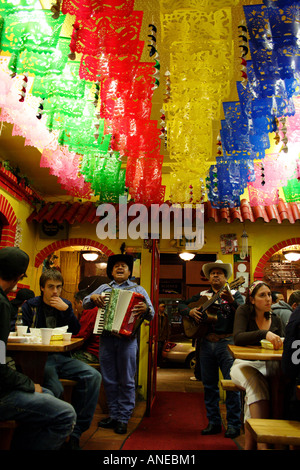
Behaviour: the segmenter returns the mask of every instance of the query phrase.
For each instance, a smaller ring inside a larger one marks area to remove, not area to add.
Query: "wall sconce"
[[[300,259],[300,251],[296,250],[287,250],[282,252],[283,256],[289,261],[292,262],[299,261]]]
[[[187,252],[183,252],[179,254],[179,257],[185,261],[189,261],[191,260],[196,256],[194,255],[196,254]]]

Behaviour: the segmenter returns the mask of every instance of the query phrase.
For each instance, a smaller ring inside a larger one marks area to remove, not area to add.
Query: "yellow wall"
[[[237,237],[240,247],[241,245],[241,238],[244,228],[248,235],[248,242],[251,259],[251,282],[253,279],[253,274],[260,259],[273,245],[290,238],[300,236],[300,223],[291,224],[287,222],[280,224],[274,221],[267,223],[260,220],[254,223],[248,222],[244,224],[237,221],[231,224],[224,222],[218,222],[210,221],[205,225],[204,230],[205,244],[199,253],[216,253],[218,258],[227,263],[233,263],[233,254],[222,255],[220,245],[220,235],[235,233]],[[169,240],[161,240],[160,247],[161,252],[171,252],[181,251],[171,245]]]
[[[225,262],[233,263],[233,255],[222,255],[220,247],[220,234],[236,233],[239,243],[244,227],[247,231],[251,257],[251,282],[257,264],[266,251],[274,245],[289,238],[299,236],[299,222],[292,224],[285,222],[281,224],[273,222],[267,224],[260,220],[254,223],[247,222],[243,225],[239,222],[228,224],[224,222],[218,223],[211,221],[204,226],[205,246],[199,251],[205,253],[214,253]],[[36,255],[44,248],[53,243],[54,239],[40,239],[37,226],[33,223],[28,225],[26,220],[33,210],[29,204],[17,200],[1,189],[0,191],[6,198],[11,205],[17,218],[22,219],[22,242],[19,246],[30,255],[30,264],[28,270],[28,277],[26,281],[34,292],[39,296],[39,280],[43,267],[35,268],[34,263]],[[141,284],[150,295],[151,289],[151,252],[143,247],[143,240],[126,240],[126,247],[141,253]],[[125,240],[98,240],[96,233],[96,225],[85,224],[79,225],[74,224],[69,231],[69,238],[86,238],[102,243],[115,253],[119,253],[121,244]],[[146,397],[147,385],[149,327],[143,325],[141,332],[139,372],[139,382],[141,395]],[[174,252],[179,251],[171,245],[169,240],[160,240],[160,252]]]

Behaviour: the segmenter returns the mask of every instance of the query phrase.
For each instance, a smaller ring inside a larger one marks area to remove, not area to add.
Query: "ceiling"
[[[164,124],[161,120],[162,110],[166,110],[170,120],[170,127],[167,132],[167,146],[161,138],[160,154],[164,157],[161,170],[162,184],[166,186],[165,199],[169,199],[172,185],[174,191],[189,192],[189,188],[193,188],[195,198],[199,191],[196,185],[200,187],[199,178],[204,179],[210,167],[215,163],[217,155],[217,139],[220,129],[220,121],[225,118],[221,103],[239,100],[235,82],[241,79],[239,25],[243,16],[243,5],[259,5],[263,2],[256,0],[224,0],[220,9],[220,0],[203,1],[203,23],[197,24],[201,8],[198,0],[134,0],[134,10],[143,12],[143,21],[140,36],[146,43],[140,60],[147,62],[151,61],[147,44],[150,23],[157,25],[157,41],[155,45],[159,55],[160,69],[160,85],[152,94],[151,120],[157,121],[157,127],[161,128]],[[75,197],[62,186],[57,176],[51,175],[49,168],[41,168],[40,163],[42,148],[25,145],[24,137],[12,135],[14,125],[3,121],[0,136],[0,159],[9,161],[12,166],[18,166],[23,174],[28,177],[32,187],[46,199],[51,200],[58,198],[71,200]],[[215,25],[216,50],[208,53],[206,49],[199,51],[188,41],[195,41],[193,27],[202,31],[211,28],[211,24]],[[174,63],[177,64],[178,76],[171,76],[171,102],[166,100],[166,73],[170,68],[174,71]],[[67,14],[61,33],[61,37],[71,37],[75,17]],[[50,8],[53,0],[40,0],[42,8]],[[199,103],[200,99],[195,93],[201,94],[201,108],[193,108],[194,103]],[[189,80],[194,84],[198,81],[202,87],[191,89]],[[199,65],[191,61],[191,57],[199,55]],[[182,111],[180,105],[173,106],[172,98],[180,103],[182,98]],[[218,48],[221,43],[224,47],[224,57]],[[128,162],[123,157],[122,168],[126,168]],[[214,77],[207,76],[209,69],[213,69]],[[208,21],[210,8],[214,23]],[[183,95],[188,95],[191,91],[192,95],[183,101]],[[208,97],[213,96],[212,104],[208,104]],[[222,37],[227,30],[229,37]],[[209,61],[201,66],[201,60]],[[179,64],[182,57],[182,68]],[[77,53],[78,60],[82,57]]]
[[[57,182],[57,177],[49,174],[49,169],[40,167],[41,152],[37,148],[30,146],[24,146],[25,138],[18,136],[12,136],[13,125],[8,123],[3,123],[0,138],[0,155],[3,160],[9,160],[12,166],[17,167],[18,165],[22,173],[28,177],[32,187],[41,195],[52,197],[61,196],[67,196],[67,191]]]

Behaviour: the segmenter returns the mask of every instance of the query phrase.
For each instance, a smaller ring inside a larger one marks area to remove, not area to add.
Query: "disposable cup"
[[[28,327],[26,326],[17,326],[17,335],[20,336],[24,336],[27,332]]]
[[[30,328],[30,332],[32,335],[33,336],[40,336],[40,329],[38,328]]]
[[[53,330],[54,329],[46,328],[42,328],[40,329],[41,333],[41,338],[42,344],[47,345],[51,344],[50,343],[51,338]]]
[[[70,341],[72,336],[72,333],[64,333],[63,336],[63,340],[66,341]]]

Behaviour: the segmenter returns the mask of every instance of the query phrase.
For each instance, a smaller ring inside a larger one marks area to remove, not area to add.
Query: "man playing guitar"
[[[227,287],[227,283],[232,274],[232,264],[226,264],[219,260],[215,262],[206,264],[202,268],[205,276],[209,281],[211,287],[208,291],[202,292],[179,304],[178,311],[181,315],[191,318],[196,324],[205,326],[199,335],[197,341],[201,341],[200,348],[200,354],[201,376],[204,387],[204,396],[208,421],[208,427],[202,430],[202,435],[216,434],[222,431],[219,403],[220,397],[218,384],[219,380],[219,367],[225,380],[230,378],[230,371],[233,361],[226,345],[234,343],[232,335],[235,312],[238,305],[244,303],[243,297],[238,291],[234,292]],[[227,420],[228,426],[224,437],[234,438],[240,434],[241,421],[240,416],[241,411],[239,392],[226,392],[226,400]],[[207,312],[203,310],[203,306],[194,306],[190,304],[200,301],[204,295],[204,300],[210,297],[213,302],[210,308],[214,310],[215,321],[205,324],[208,316]]]

